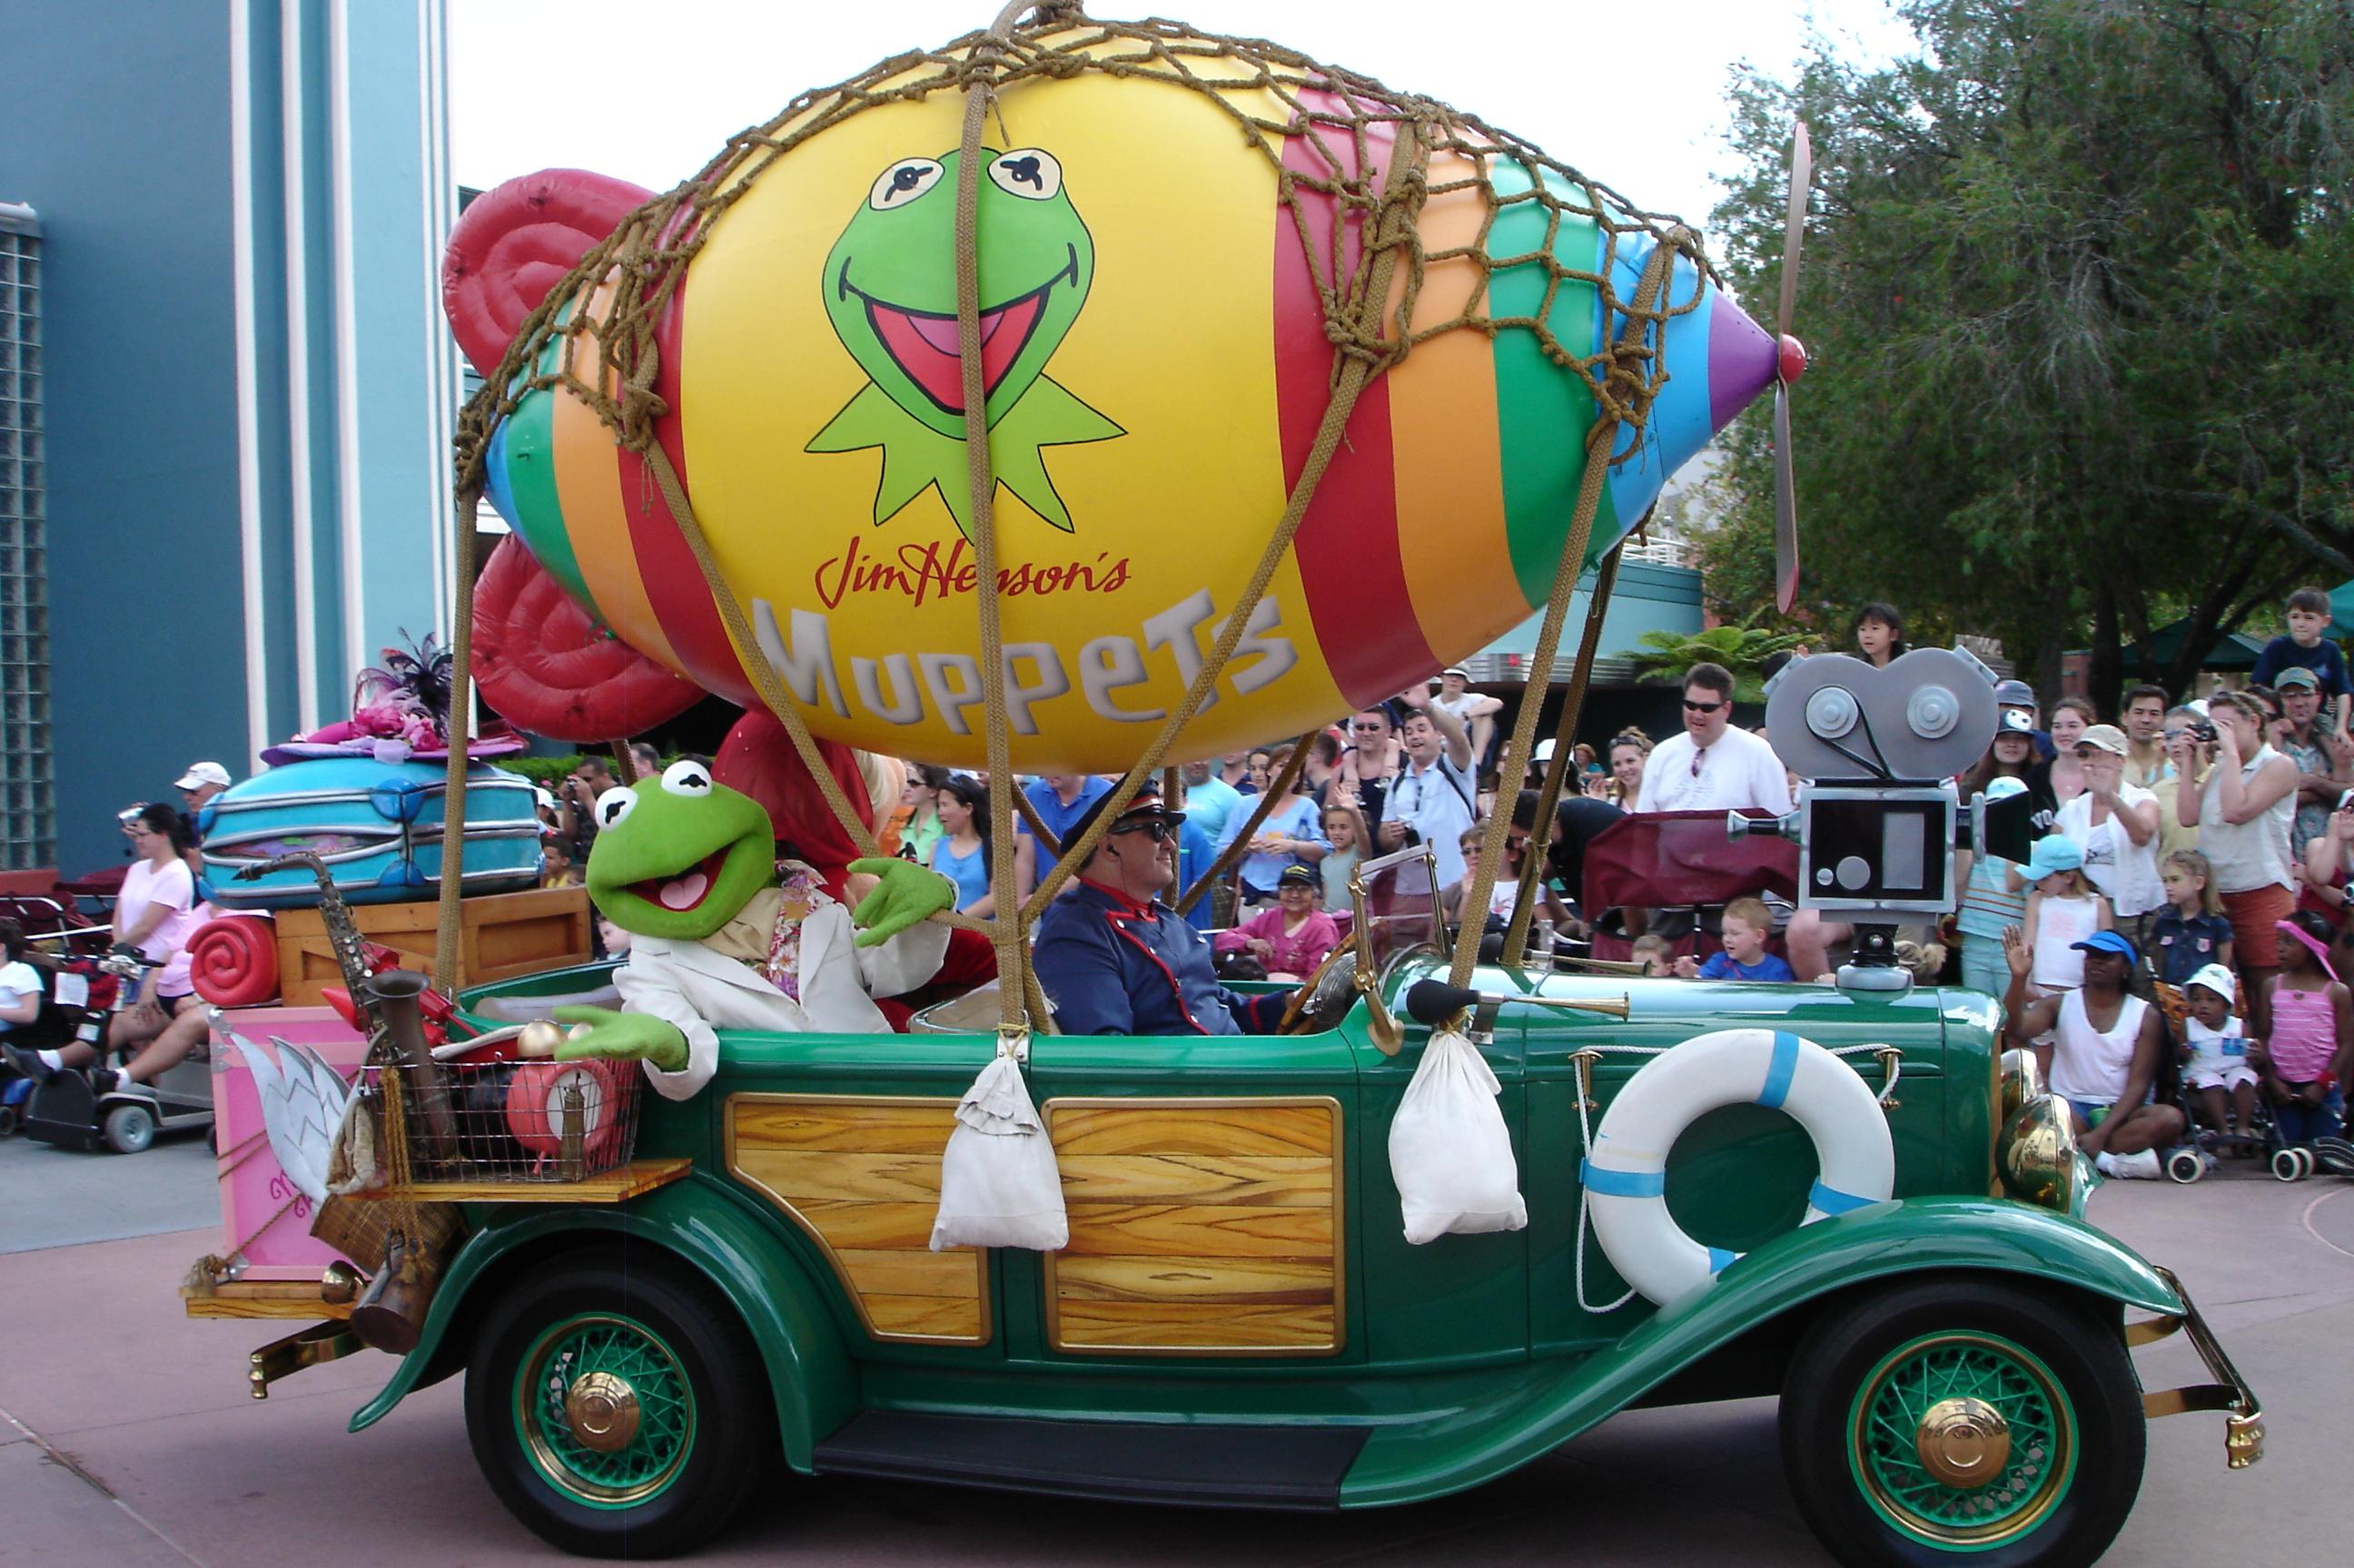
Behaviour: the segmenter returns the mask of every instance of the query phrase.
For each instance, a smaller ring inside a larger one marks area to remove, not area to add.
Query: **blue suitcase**
[[[224,911],[312,906],[318,903],[318,882],[306,867],[277,872],[250,882],[235,880],[238,870],[291,851],[310,850],[328,865],[337,890],[352,904],[401,902],[436,895],[441,874],[446,772],[440,762],[387,764],[360,756],[290,762],[238,783],[208,802],[197,817],[210,899]],[[468,767],[463,857],[465,894],[505,892],[536,886],[540,872],[539,821],[531,780],[477,761]]]

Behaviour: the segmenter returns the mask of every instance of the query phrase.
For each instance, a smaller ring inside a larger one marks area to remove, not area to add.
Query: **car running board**
[[[815,1447],[813,1467],[821,1474],[845,1474],[1159,1505],[1310,1511],[1337,1510],[1341,1482],[1369,1435],[1360,1426],[1115,1423],[864,1411]]]

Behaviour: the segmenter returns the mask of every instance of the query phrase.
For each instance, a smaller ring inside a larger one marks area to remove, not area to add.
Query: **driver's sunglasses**
[[[1699,703],[1687,698],[1682,701],[1682,707],[1687,711],[1704,715],[1713,713],[1725,706],[1724,703]]]
[[[1378,732],[1387,727],[1384,723],[1376,721],[1370,723],[1352,723],[1351,726],[1352,730],[1362,733],[1372,733]]]
[[[1162,819],[1154,819],[1140,822],[1117,826],[1112,831],[1115,835],[1140,833],[1147,834],[1157,843],[1169,842],[1176,836],[1177,831],[1175,825]]]

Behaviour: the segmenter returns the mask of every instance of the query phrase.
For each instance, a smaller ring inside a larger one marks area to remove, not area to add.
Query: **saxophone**
[[[366,1062],[388,1068],[415,1101],[423,1124],[425,1153],[431,1163],[454,1163],[459,1154],[456,1118],[448,1085],[425,1040],[419,1001],[425,977],[400,969],[372,972],[364,938],[325,863],[315,853],[295,850],[239,871],[237,880],[253,880],[281,870],[309,869],[320,886],[320,914],[354,1008],[366,1020]],[[405,1149],[400,1088],[387,1096],[387,1154],[405,1164],[393,1150]]]

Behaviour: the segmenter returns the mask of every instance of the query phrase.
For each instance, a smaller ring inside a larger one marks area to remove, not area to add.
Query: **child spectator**
[[[2201,1122],[2220,1134],[2249,1135],[2259,1075],[2247,1061],[2247,1043],[2232,1010],[2236,989],[2235,976],[2226,964],[2212,961],[2189,977],[2184,989],[2189,1015],[2185,1021],[2184,1079],[2187,1088],[2196,1096]],[[2231,1113],[2227,1119],[2227,1094]]]
[[[596,926],[602,951],[609,957],[626,957],[632,942],[631,933],[614,924],[610,919],[600,913],[597,917]]]
[[[2170,986],[2182,987],[2200,969],[2219,964],[2230,969],[2232,962],[2232,929],[2206,858],[2195,850],[2176,852],[2166,858],[2160,874],[2167,904],[2157,913],[2149,930],[2148,951],[2156,979]]]
[[[1963,984],[1999,998],[2008,987],[2008,971],[2000,943],[2005,927],[2024,923],[2027,885],[2019,863],[1997,855],[1982,854],[1973,860],[1956,923],[1960,938]],[[1989,802],[2026,792],[2026,784],[2017,777],[1995,777],[1984,789]]]
[[[2270,641],[2260,653],[2249,677],[2252,685],[2276,686],[2281,671],[2294,666],[2312,671],[2324,700],[2336,713],[2330,726],[2341,738],[2348,735],[2348,705],[2336,700],[2354,692],[2342,650],[2323,637],[2335,614],[2329,593],[2317,587],[2304,587],[2290,594],[2286,607],[2287,632]]]
[[[1670,978],[1674,972],[1674,959],[1671,944],[1660,935],[1648,933],[1634,939],[1630,946],[1630,960],[1645,965],[1643,973],[1649,978]]]
[[[1873,600],[1863,605],[1857,612],[1850,630],[1860,655],[1876,668],[1883,667],[1907,652],[1901,613],[1892,604]]]
[[[580,874],[574,868],[569,847],[562,837],[554,832],[543,830],[541,836],[542,851],[542,865],[539,885],[542,889],[564,888],[580,885]]]
[[[1702,965],[1688,956],[1675,960],[1674,972],[1685,979],[1791,981],[1796,977],[1787,961],[1765,950],[1772,927],[1771,913],[1761,899],[1743,896],[1726,905],[1720,923],[1723,949]]]
[[[2032,960],[2029,978],[2036,997],[2079,989],[2084,983],[2084,959],[2077,945],[2098,931],[2110,929],[2112,924],[2108,902],[2094,891],[2083,873],[2083,852],[2078,843],[2056,833],[2036,841],[2023,877],[2032,889],[2026,899],[2023,932]]]
[[[1354,869],[1364,858],[1371,835],[1352,790],[1329,802],[1322,813],[1323,828],[1331,851],[1318,863],[1323,885],[1324,904],[1327,910],[1353,908],[1348,885]]]
[[[2346,1049],[2354,1040],[2354,1009],[2348,986],[2338,980],[2326,956],[2327,925],[2308,911],[2279,922],[2281,967],[2267,985],[2263,1013],[2264,1040],[2249,1053],[2261,1067],[2282,1140],[2289,1145],[2308,1145],[2317,1137],[2340,1135],[2344,1100],[2339,1085],[2349,1069]]]

